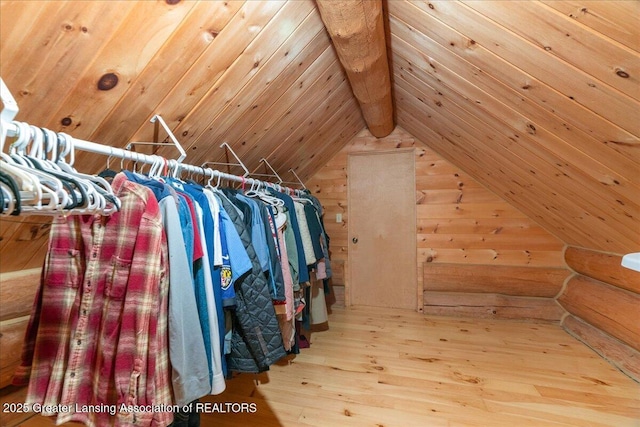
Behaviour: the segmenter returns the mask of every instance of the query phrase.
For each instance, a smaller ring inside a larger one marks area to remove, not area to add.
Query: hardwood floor
[[[269,372],[258,375],[241,374],[229,381],[226,393],[203,399],[201,426],[510,426],[640,426],[640,385],[614,368],[588,348],[555,325],[488,320],[427,317],[415,312],[387,309],[357,307],[349,309],[332,309],[329,331],[313,333],[311,348],[302,350],[301,354],[273,366]],[[41,417],[35,417],[20,425],[33,427],[53,425],[51,421]]]

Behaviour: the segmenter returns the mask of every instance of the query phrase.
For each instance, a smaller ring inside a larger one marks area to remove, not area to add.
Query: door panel
[[[415,153],[411,151],[403,151],[350,154],[349,159],[348,182],[349,243],[348,260],[349,280],[347,284],[350,304],[385,307],[417,309],[416,252]]]

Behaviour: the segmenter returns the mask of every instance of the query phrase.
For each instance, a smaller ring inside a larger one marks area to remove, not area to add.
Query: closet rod
[[[88,152],[105,155],[147,164],[152,164],[157,163],[159,158],[165,160],[168,167],[179,172],[184,171],[195,174],[200,174],[212,179],[219,178],[249,185],[260,185],[264,187],[271,187],[278,191],[297,195],[298,196],[305,194],[305,192],[265,181],[224,173],[217,170],[178,162],[177,160],[171,159],[166,159],[157,155],[150,155],[134,152],[89,141],[74,138],[67,135],[65,136],[73,143],[73,148]],[[3,131],[6,131],[6,136],[14,137],[19,135],[19,128],[16,122],[2,122]]]

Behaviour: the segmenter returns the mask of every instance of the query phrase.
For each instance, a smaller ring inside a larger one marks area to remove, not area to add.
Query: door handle
[[[352,241],[355,245],[356,243],[357,245],[358,239],[357,237],[353,237],[352,240]]]

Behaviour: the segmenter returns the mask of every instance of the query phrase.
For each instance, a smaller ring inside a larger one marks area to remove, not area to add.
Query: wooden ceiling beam
[[[395,126],[391,90],[390,74],[386,48],[382,4],[382,0],[316,0],[323,21],[330,35],[340,60],[345,69],[354,94],[358,101],[365,121],[371,134],[377,137],[384,137],[391,133]]]

